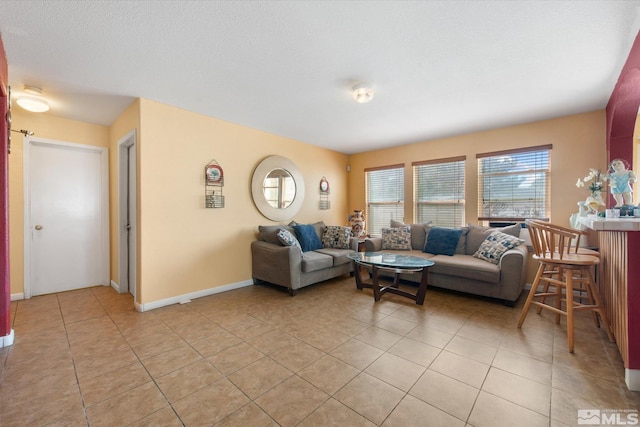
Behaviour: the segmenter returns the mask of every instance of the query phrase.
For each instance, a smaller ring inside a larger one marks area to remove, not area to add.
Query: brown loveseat
[[[384,249],[382,245],[382,238],[371,238],[366,240],[365,247],[367,252],[381,251],[423,257],[433,260],[436,264],[428,269],[428,285],[502,300],[509,305],[513,305],[521,294],[526,280],[527,266],[527,246],[523,244],[508,250],[494,263],[473,256],[490,233],[497,230],[516,237],[520,235],[520,224],[502,228],[493,228],[471,225],[461,228],[460,236],[452,256],[423,252],[431,228],[430,224],[410,224],[410,250]],[[400,278],[412,281],[419,281],[419,275],[407,275]],[[391,221],[394,228],[405,225],[395,221]]]
[[[322,222],[317,222],[312,225],[323,246],[314,250],[303,252],[296,246],[287,246],[278,239],[278,234],[282,228],[295,236],[294,223],[287,225],[259,226],[258,240],[251,242],[252,262],[252,276],[255,284],[266,282],[282,286],[288,288],[290,295],[295,296],[299,288],[353,272],[352,263],[347,254],[358,250],[358,239],[351,237],[345,238],[340,245],[332,245],[341,247],[330,247],[327,243],[327,232],[331,230],[336,231],[342,230],[347,231],[348,227],[328,227]]]

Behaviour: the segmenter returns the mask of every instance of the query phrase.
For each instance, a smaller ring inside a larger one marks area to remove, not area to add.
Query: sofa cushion
[[[523,243],[525,241],[519,238],[497,231],[493,231],[485,240],[480,246],[478,250],[473,255],[474,257],[496,264],[500,263],[500,259],[505,252]]]
[[[258,226],[259,232],[258,240],[263,241],[278,245],[282,245],[277,236],[280,230],[283,229],[288,231],[294,235],[294,231],[292,227],[283,225],[275,225],[271,226]]]
[[[444,255],[453,256],[455,252],[462,234],[462,230],[459,228],[431,227],[428,235],[426,244],[424,248],[424,252],[439,255]]]
[[[325,227],[326,227],[324,222],[323,221],[319,221],[312,224],[311,223],[312,226],[315,230],[321,242],[324,231]]]
[[[315,251],[309,251],[311,252],[306,252],[304,256],[301,261],[301,268],[303,272],[307,273],[324,269],[329,268],[333,266],[334,260],[332,256]]]
[[[391,228],[382,228],[382,250],[411,250],[411,235],[409,226],[403,226],[405,227]]]
[[[493,283],[499,283],[500,279],[500,266],[481,260],[470,255],[457,255],[451,256],[437,255],[430,259],[436,263],[429,268],[429,274],[440,274],[455,277],[470,279],[477,281]],[[474,291],[470,290],[471,294]]]
[[[521,225],[519,224],[515,224],[511,226],[496,228],[479,226],[471,224],[468,224],[469,230],[467,236],[466,249],[465,254],[472,255],[476,252],[489,234],[494,231],[499,231],[515,237],[520,237]]]
[[[313,225],[306,224],[308,225],[297,225],[293,226],[296,236],[302,248],[303,252],[307,252],[322,248],[322,243],[318,234],[315,229]]]
[[[455,254],[465,254],[466,247],[467,237],[469,231],[469,227],[461,227],[461,233],[457,246],[455,250]]]
[[[424,223],[414,224],[407,225],[400,221],[395,220],[391,219],[390,224],[391,228],[410,227],[411,239],[411,245],[412,249],[421,251],[424,248],[426,240],[426,236],[429,230],[432,223],[430,220]]]
[[[298,248],[302,253],[302,248],[299,242],[294,234],[283,228],[277,233],[277,238],[280,243],[285,246],[293,246]]]
[[[326,248],[316,250],[315,252],[331,256],[333,260],[333,266],[337,266],[349,263],[352,260],[346,256],[350,253],[354,251],[350,249]]]
[[[352,235],[352,231],[350,227],[336,226],[326,226],[324,230],[322,237],[322,243],[324,248],[349,249],[350,247],[350,239]]]

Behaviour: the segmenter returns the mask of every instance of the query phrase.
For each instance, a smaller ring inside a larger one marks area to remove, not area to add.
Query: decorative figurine
[[[633,171],[628,169],[628,163],[622,159],[617,158],[610,163],[609,170],[609,183],[610,191],[616,202],[615,208],[621,207],[624,205],[632,205],[632,184],[636,182],[636,177]]]

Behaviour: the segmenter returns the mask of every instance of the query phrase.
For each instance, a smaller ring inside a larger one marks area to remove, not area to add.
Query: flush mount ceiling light
[[[374,94],[374,90],[368,85],[364,83],[359,83],[353,87],[353,96],[357,103],[367,103],[373,98]]]
[[[42,90],[40,88],[33,86],[25,86],[24,89],[25,93],[36,95],[34,96],[21,96],[16,99],[16,103],[21,107],[26,110],[32,112],[47,112],[50,108],[48,102],[39,96],[42,94]]]

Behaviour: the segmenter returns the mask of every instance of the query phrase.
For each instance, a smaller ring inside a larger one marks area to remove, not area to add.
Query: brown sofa
[[[461,228],[462,232],[452,256],[423,252],[430,228],[430,224],[409,224],[411,235],[411,250],[390,250],[382,248],[382,238],[370,238],[365,241],[365,251],[370,252],[381,251],[422,257],[432,259],[435,263],[428,271],[428,285],[498,299],[512,306],[522,293],[526,281],[527,267],[527,246],[522,244],[505,252],[496,264],[472,256],[491,232],[497,230],[518,237],[520,233],[519,225],[501,228],[493,228],[471,225]],[[400,278],[415,282],[419,282],[419,277],[415,275],[407,275]],[[392,225],[397,226],[402,225],[392,220]]]
[[[347,254],[358,250],[358,239],[353,237],[348,240],[349,249],[341,249],[326,247],[302,253],[299,248],[292,246],[285,246],[278,240],[277,235],[280,230],[284,229],[295,235],[292,224],[287,225],[259,226],[258,240],[251,242],[252,264],[252,275],[254,284],[266,282],[286,287],[290,295],[294,296],[300,288],[349,273],[353,271],[351,259],[347,258]],[[321,241],[326,226],[322,221],[312,224]]]

